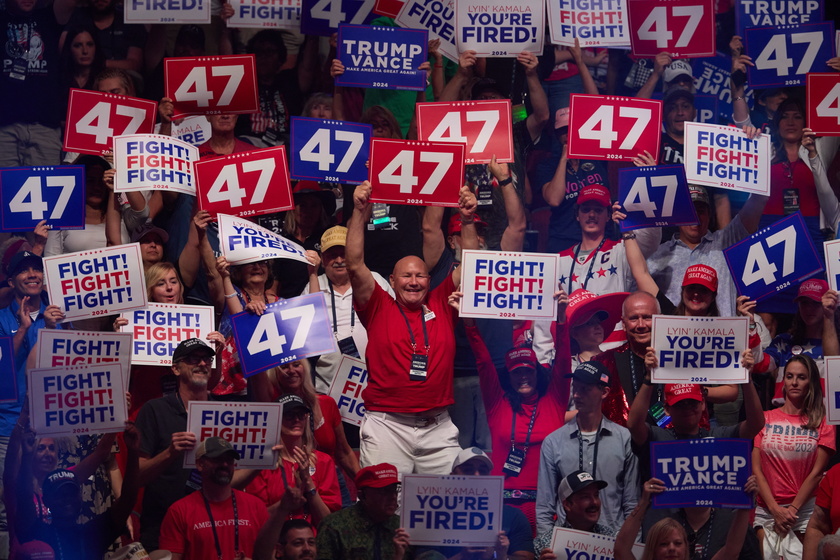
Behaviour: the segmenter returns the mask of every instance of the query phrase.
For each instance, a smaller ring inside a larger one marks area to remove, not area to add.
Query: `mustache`
[[[346,268],[346,263],[342,262],[342,263],[335,262],[330,265],[333,268]]]

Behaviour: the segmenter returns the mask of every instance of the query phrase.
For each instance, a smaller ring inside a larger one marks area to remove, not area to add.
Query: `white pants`
[[[424,414],[402,414],[371,411],[367,411],[360,430],[360,462],[363,467],[383,463],[393,464],[401,474],[450,474],[453,462],[461,449],[458,442],[458,430],[445,409]],[[422,419],[435,416],[431,422]]]

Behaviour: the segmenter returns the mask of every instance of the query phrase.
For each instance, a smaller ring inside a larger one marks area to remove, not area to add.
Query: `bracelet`
[[[434,68],[443,68],[443,64],[436,64],[435,63]]]
[[[737,96],[739,97],[734,97],[732,101],[734,102],[737,101],[741,100],[745,100],[745,97],[743,96]]]
[[[652,386],[653,384],[650,378],[644,378],[643,380],[643,384],[645,385]]]
[[[466,220],[462,218],[460,222],[463,225],[471,225],[475,223],[475,219],[473,218]]]
[[[314,497],[317,493],[318,492],[317,487],[313,487],[312,489],[306,491],[306,494],[311,497]]]
[[[227,299],[231,299],[235,297],[237,297],[238,294],[235,292],[230,294],[226,294],[223,296]]]
[[[622,239],[627,240],[632,239],[636,239],[636,237],[637,237],[635,232],[626,232],[622,234]]]
[[[755,323],[750,323],[749,325],[749,329],[751,330],[755,330],[757,328],[757,324]]]
[[[498,186],[501,187],[508,185],[512,183],[512,178],[510,175],[509,177],[503,180],[498,182]]]
[[[789,507],[795,509],[798,513],[799,509],[797,506],[796,506],[792,504],[791,503]]]

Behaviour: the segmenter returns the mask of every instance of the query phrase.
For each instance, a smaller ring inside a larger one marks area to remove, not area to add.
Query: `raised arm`
[[[441,225],[444,213],[444,208],[436,206],[427,206],[424,210],[422,220],[423,252],[423,258],[427,268],[431,271],[437,264],[446,249],[446,240]]]
[[[525,232],[527,228],[527,221],[523,205],[507,163],[497,163],[494,155],[488,168],[497,180],[503,196],[507,219],[507,226],[503,233],[500,244],[502,251],[518,252],[523,250],[524,244]]]
[[[585,63],[583,58],[582,51],[580,47],[579,40],[575,37],[575,45],[569,48],[575,63],[578,66],[580,75],[584,88],[584,93],[592,95],[597,95],[600,93],[592,77],[588,67]]]
[[[743,403],[746,419],[739,424],[739,433],[738,437],[745,439],[753,439],[765,426],[763,411],[760,400],[754,385],[751,380],[743,385]],[[754,364],[754,359],[750,349],[746,349],[742,354],[741,365],[746,369],[751,372]]]
[[[440,95],[440,101],[454,101],[459,100],[461,91],[473,75],[475,66],[477,62],[476,52],[471,50],[463,51],[459,56],[459,66],[457,72],[453,77],[446,85]]]
[[[743,547],[748,527],[755,508],[748,508],[738,510],[730,527],[724,545],[712,558],[712,560],[727,560],[738,557]],[[744,491],[750,494],[754,495],[757,488],[755,477],[750,476],[745,486]]]
[[[654,68],[652,73],[646,82],[638,91],[635,96],[639,98],[650,99],[654,92],[656,86],[663,74],[666,66],[670,65],[672,61],[672,58],[670,54],[666,52],[661,52],[654,58]]]
[[[637,505],[623,523],[615,541],[614,560],[636,560],[632,550],[636,537],[640,530],[644,516],[651,504],[651,498],[653,494],[664,492],[664,482],[656,478],[652,478],[643,485],[643,493]]]
[[[461,232],[462,249],[473,250],[479,248],[479,242],[474,220],[474,216],[477,205],[477,201],[475,196],[470,190],[468,186],[465,185],[461,187],[459,194],[459,210],[462,227]],[[453,282],[456,287],[460,286],[461,274],[461,267],[457,267],[452,273],[452,278]],[[354,287],[354,298],[355,296],[355,285]]]
[[[627,236],[623,241],[627,259],[631,272],[639,290],[647,292],[656,297],[660,290],[658,286],[650,274],[645,257],[638,243],[635,235]],[[619,203],[617,201],[614,206],[614,211]]]
[[[539,63],[538,58],[534,53],[522,52],[517,58],[518,63],[522,65],[525,69],[525,78],[532,109],[532,114],[527,117],[526,124],[530,137],[534,141],[538,140],[550,117],[548,99],[540,81],[536,70]]]
[[[292,514],[302,508],[306,501],[302,494],[304,490],[298,481],[297,486],[291,486],[286,489],[280,501],[274,504],[268,508],[269,516],[264,525],[260,528],[254,545],[253,560],[275,560],[275,546],[279,539],[283,525]]]
[[[373,294],[376,284],[374,277],[364,261],[364,226],[370,219],[372,208],[370,200],[372,188],[369,180],[356,187],[353,196],[354,208],[347,226],[348,230],[345,251],[345,258],[348,272],[353,290],[353,300],[355,305],[359,307],[365,307]]]
[[[824,356],[833,356],[840,355],[840,345],[834,319],[838,301],[838,293],[833,290],[828,290],[822,297],[823,313],[824,311],[822,342]]]
[[[568,145],[564,144],[562,150],[562,154],[557,166],[556,170],[551,180],[543,185],[542,190],[543,197],[550,206],[555,207],[560,206],[564,200],[566,193],[566,174],[568,158],[567,152]]]
[[[650,428],[646,421],[647,414],[650,401],[653,390],[651,383],[651,376],[652,370],[658,366],[658,360],[654,348],[648,347],[645,357],[645,376],[633,401],[630,407],[628,415],[627,427],[631,434],[633,442],[637,445],[643,445],[648,442],[650,435]],[[632,355],[629,359],[633,359]]]

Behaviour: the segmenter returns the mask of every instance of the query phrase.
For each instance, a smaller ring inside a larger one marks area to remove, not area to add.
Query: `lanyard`
[[[401,306],[397,303],[397,307],[404,319],[407,327],[412,347],[412,352],[416,355],[416,342],[411,325],[406,315]],[[428,355],[430,350],[427,328],[426,329],[425,308],[421,308],[422,325],[424,338],[425,355]]]
[[[592,463],[592,470],[590,474],[595,478],[597,478],[596,472],[597,466],[597,460],[600,437],[600,431],[602,427],[603,417],[595,434],[595,440]],[[584,459],[583,455],[584,449],[584,440],[582,435],[582,431],[579,424],[578,425],[577,435],[579,446],[579,470],[587,471],[584,467]]]
[[[534,404],[534,408],[530,418],[525,441],[524,444],[524,449],[527,454],[530,440],[536,417],[538,402]],[[511,431],[511,446],[512,450],[516,450],[515,441],[515,428],[517,413],[513,412],[512,416]]]
[[[223,557],[219,537],[216,528],[209,501],[202,491],[202,494],[212,529],[218,560],[222,560]],[[234,518],[234,551],[236,555],[239,551],[239,535],[238,512],[234,490],[231,495]]]
[[[331,282],[327,277],[327,280],[330,290],[332,308],[333,326],[334,335],[337,337],[338,335],[337,322],[337,317],[335,297],[335,293]],[[355,313],[353,308],[351,305],[351,312],[350,325],[351,329],[350,334],[352,334],[354,327],[355,317]]]
[[[606,236],[604,236],[598,246],[589,257],[591,259],[589,269],[585,277],[583,282],[579,282],[582,288],[586,290],[589,279],[591,278],[596,256],[606,241]],[[582,243],[579,243],[576,247],[573,261],[569,275],[569,286],[568,293],[572,293],[573,289],[572,284],[572,280],[580,252]]]
[[[697,552],[696,547],[696,542],[689,538],[692,548],[689,555],[696,560],[708,560],[710,548],[710,541],[713,528],[713,524],[716,510],[711,507],[710,516],[706,523],[702,526],[706,527],[706,536],[705,543],[703,546],[702,553],[698,558],[695,556]],[[689,524],[685,515],[685,510],[681,508],[680,513],[681,518],[680,520],[686,530],[687,535],[689,534],[693,534],[696,540],[697,533]]]

